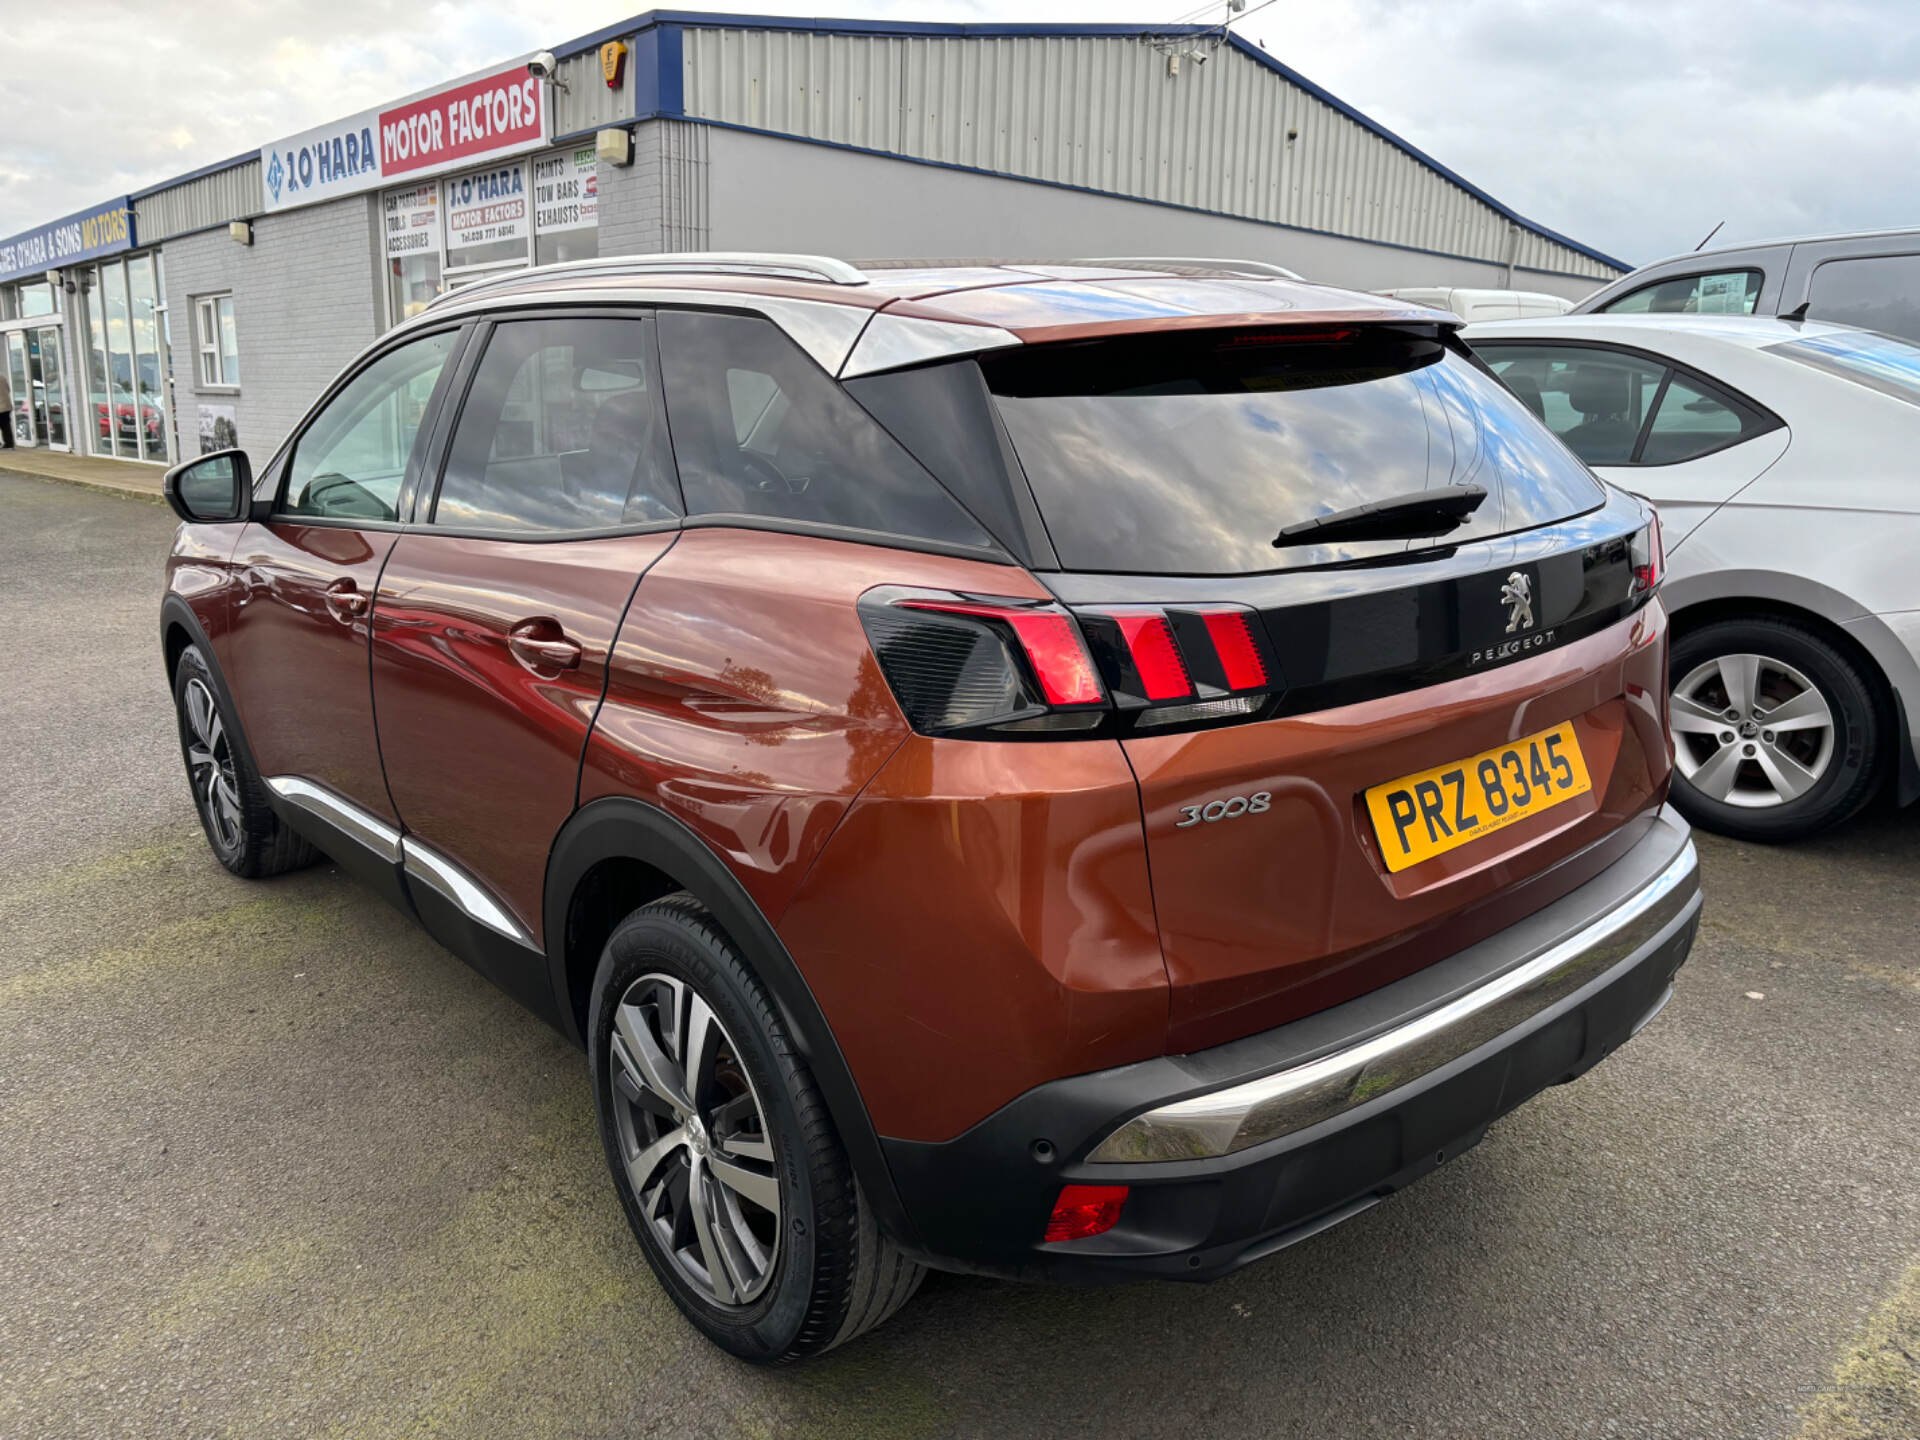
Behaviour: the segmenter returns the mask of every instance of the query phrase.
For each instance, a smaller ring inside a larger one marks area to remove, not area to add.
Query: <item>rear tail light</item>
[[[1657,588],[1664,574],[1665,562],[1661,525],[1657,511],[1651,511],[1648,525],[1632,537],[1630,548],[1633,594],[1638,595],[1649,593]]]
[[[883,587],[863,595],[859,612],[882,671],[912,727],[924,734],[1035,739],[1216,723],[1260,714],[1279,687],[1277,670],[1255,613],[1229,605],[1105,607],[1072,611],[1052,602]]]
[[[1062,1188],[1046,1225],[1044,1241],[1050,1244],[1086,1238],[1112,1229],[1118,1222],[1129,1194],[1129,1186],[1069,1185]]]

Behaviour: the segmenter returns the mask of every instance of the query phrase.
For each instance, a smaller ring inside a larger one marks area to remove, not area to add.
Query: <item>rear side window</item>
[[[1657,362],[1604,348],[1493,346],[1477,346],[1483,358],[1512,392],[1590,466],[1630,464],[1645,419],[1651,411],[1667,368]]]
[[[664,378],[676,459],[690,514],[758,516],[858,529],[970,547],[990,548],[993,542],[940,484],[773,323],[756,317],[662,310],[658,319]]]
[[[1920,254],[1830,260],[1819,265],[1813,272],[1808,293],[1809,317],[1878,331],[1920,342]]]
[[[1430,335],[1358,327],[1328,332],[1268,331],[1164,333],[1104,341],[1010,349],[981,356],[981,364],[1063,567],[1079,570],[1198,575],[1260,572],[1405,550],[1407,541],[1273,548],[1281,528],[1339,510],[1458,482],[1484,484],[1490,496],[1448,543],[1564,518],[1602,502],[1600,487],[1493,378]]]
[[[639,319],[556,318],[501,323],[493,330],[458,420],[433,514],[435,526],[502,531],[548,532],[614,528],[676,518],[680,506],[650,361],[646,322]]]
[[[1763,280],[1763,273],[1756,269],[1737,269],[1674,278],[1657,282],[1632,291],[1602,307],[1603,313],[1653,313],[1752,314],[1757,304]]]
[[[1741,414],[1725,401],[1676,373],[1670,380],[1654,414],[1638,462],[1646,466],[1681,462],[1739,441],[1744,423]]]
[[[1601,346],[1483,343],[1475,347],[1501,380],[1587,464],[1595,466],[1669,465],[1701,456],[1776,429],[1780,421],[1758,407],[1653,356]]]

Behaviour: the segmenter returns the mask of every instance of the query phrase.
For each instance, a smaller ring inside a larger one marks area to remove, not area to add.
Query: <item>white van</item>
[[[1389,297],[1454,313],[1467,322],[1539,317],[1569,313],[1575,302],[1551,294],[1510,290],[1439,287],[1407,287],[1375,292]]]

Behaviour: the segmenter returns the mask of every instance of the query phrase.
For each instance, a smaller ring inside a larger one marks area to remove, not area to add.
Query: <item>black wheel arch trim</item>
[[[543,910],[549,974],[563,1031],[578,1044],[586,1045],[573,1010],[568,969],[567,923],[573,897],[590,870],[604,860],[637,860],[674,879],[711,912],[723,931],[740,949],[773,1000],[782,1021],[812,1072],[874,1216],[904,1251],[918,1259],[923,1248],[899,1196],[883,1149],[854,1077],[809,986],[776,931],[733,872],[690,827],[658,807],[631,797],[604,797],[579,808],[558,835],[549,860]]]
[[[167,678],[170,692],[176,677],[175,667],[167,658],[168,635],[177,626],[186,632],[189,644],[199,649],[207,666],[220,703],[231,720],[229,740],[236,740],[254,774],[260,773],[239,717],[240,712],[226,680],[214,648],[198,618],[186,600],[176,593],[168,593],[162,601],[160,633],[163,662],[167,662]]]

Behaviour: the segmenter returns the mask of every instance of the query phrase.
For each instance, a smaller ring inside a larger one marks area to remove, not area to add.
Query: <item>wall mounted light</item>
[[[229,236],[235,243],[245,246],[250,246],[253,242],[253,232],[251,222],[244,220],[237,220],[230,222],[228,229]]]
[[[607,128],[596,131],[595,140],[596,156],[599,161],[616,166],[630,165],[633,159],[632,138],[631,133],[622,128]]]

